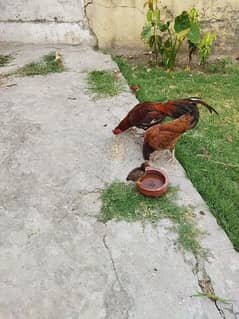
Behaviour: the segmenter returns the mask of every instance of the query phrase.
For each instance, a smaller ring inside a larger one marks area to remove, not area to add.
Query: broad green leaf
[[[184,40],[189,32],[190,31],[189,27],[188,29],[185,29],[180,32],[179,31],[176,35],[177,38],[180,42]]]
[[[193,22],[192,24],[191,22],[191,27],[189,32],[187,33],[187,37],[189,41],[195,44],[199,43],[200,41],[201,36],[200,31],[199,24],[197,22]]]
[[[170,24],[169,20],[167,23],[161,24],[160,25],[160,31],[163,32],[167,30],[168,30]]]
[[[178,33],[182,31],[190,28],[190,21],[188,13],[185,11],[183,11],[180,15],[175,18],[175,22],[174,27],[175,32]]]

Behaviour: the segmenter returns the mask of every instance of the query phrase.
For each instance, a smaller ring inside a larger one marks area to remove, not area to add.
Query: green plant
[[[198,11],[194,8],[192,8],[192,9],[188,11],[189,20],[190,20],[191,29],[188,34],[187,37],[188,42],[189,58],[189,63],[191,62],[192,56],[196,52],[198,48],[198,44],[200,43],[201,34],[200,27],[199,16]]]
[[[161,21],[161,13],[158,4],[158,0],[149,0],[145,2],[144,7],[148,7],[146,18],[147,16],[147,21],[143,28],[141,35],[142,40],[150,47],[155,58],[155,62],[158,63],[158,57],[161,55],[162,64],[168,68],[173,68],[176,62],[176,58],[181,46],[185,39],[187,39],[189,46],[189,60],[191,61],[192,54],[199,49],[200,59],[201,63],[205,63],[211,51],[210,51],[212,43],[215,37],[213,37],[214,33],[206,33],[204,37],[202,38],[198,16],[198,11],[194,8],[188,11],[184,11],[175,18],[173,22],[169,21],[165,22]]]
[[[158,59],[159,54],[162,44],[162,38],[159,33],[160,25],[161,27],[160,14],[160,10],[158,6],[158,1],[152,0],[154,1],[149,1],[151,0],[145,2],[144,6],[145,8],[148,4],[148,9],[146,17],[147,17],[147,22],[144,26],[141,34],[141,38],[147,43],[152,50],[155,56],[156,61],[157,63]]]
[[[190,22],[190,30],[188,34],[187,35],[189,47],[189,62],[191,62],[192,54],[196,52],[197,50],[199,53],[199,58],[200,64],[205,64],[208,59],[211,52],[211,49],[213,42],[216,38],[216,33],[214,32],[206,32],[204,37],[202,33],[200,24],[198,11],[194,8],[192,8],[192,9],[188,11],[188,14]]]
[[[9,63],[9,62],[13,60],[13,56],[11,55],[4,55],[0,54],[0,67],[2,67]]]
[[[45,75],[49,73],[60,72],[64,71],[64,67],[62,62],[56,60],[56,54],[54,53],[49,53],[43,57],[41,61],[37,62],[33,62],[26,65],[21,68],[17,71],[17,73],[24,76],[41,75]]]
[[[87,80],[88,82],[88,87],[92,93],[95,93],[98,97],[113,96],[118,94],[122,88],[122,83],[118,77],[118,76],[117,72],[113,72],[105,70],[97,70],[89,72]]]
[[[155,58],[156,63],[158,63],[158,58],[160,53],[162,60],[162,64],[167,67],[170,68],[174,67],[176,61],[176,57],[179,50],[189,30],[190,26],[190,22],[187,14],[184,10],[181,15],[176,17],[174,22],[174,26],[172,29],[170,20],[163,24],[160,15],[161,15],[160,10],[158,4],[158,0],[149,0],[145,2],[144,7],[148,6],[147,17],[147,22],[144,26],[141,34],[141,38],[149,45]]]
[[[213,42],[216,38],[216,33],[214,32],[206,32],[203,38],[201,39],[199,44],[198,45],[200,61],[200,64],[205,64],[205,63],[208,59],[210,55],[211,51],[212,44]]]

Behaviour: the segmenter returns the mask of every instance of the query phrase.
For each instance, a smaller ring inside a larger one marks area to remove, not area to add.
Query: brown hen
[[[150,128],[146,131],[144,135],[143,154],[144,159],[147,160],[149,159],[151,153],[152,153],[156,150],[160,150],[169,149],[172,153],[172,157],[174,157],[174,151],[176,144],[178,140],[184,132],[195,127],[198,122],[199,118],[199,112],[197,106],[193,106],[188,114],[183,115],[176,119],[168,122],[155,125]],[[210,107],[210,112],[214,111],[217,115],[217,113],[214,109]]]

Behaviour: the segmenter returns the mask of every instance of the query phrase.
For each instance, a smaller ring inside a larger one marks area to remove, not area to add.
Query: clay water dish
[[[145,174],[145,175],[139,178],[136,183],[137,188],[140,192],[146,196],[155,197],[161,196],[162,195],[167,191],[168,187],[168,177],[164,171],[158,168],[146,167]]]

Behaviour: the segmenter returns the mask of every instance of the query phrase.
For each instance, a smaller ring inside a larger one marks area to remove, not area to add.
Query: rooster
[[[145,132],[144,137],[143,152],[143,156],[145,160],[149,160],[150,154],[157,150],[161,150],[168,149],[172,152],[171,160],[175,159],[174,155],[176,143],[183,133],[193,128],[197,125],[199,118],[199,111],[196,105],[192,105],[188,112],[178,118],[168,122],[155,125],[151,127]],[[214,112],[218,114],[215,109],[210,106],[206,105],[210,113]]]
[[[148,128],[154,123],[154,124],[162,121],[166,116],[165,114],[157,110],[156,107],[157,104],[154,102],[144,102],[136,105],[119,124],[112,132],[116,135],[121,133],[127,130],[132,127],[136,127],[144,129],[144,130]]]
[[[200,104],[204,105],[210,110],[211,107],[205,102],[201,99],[197,97],[189,97],[191,98],[169,100],[165,102],[143,102],[138,104],[134,107],[129,112],[126,116],[118,125],[112,132],[115,134],[119,134],[123,132],[132,127],[136,127],[141,128],[145,130],[154,125],[162,122],[165,118],[167,116],[174,118],[178,118],[183,115],[190,113],[191,109]]]

